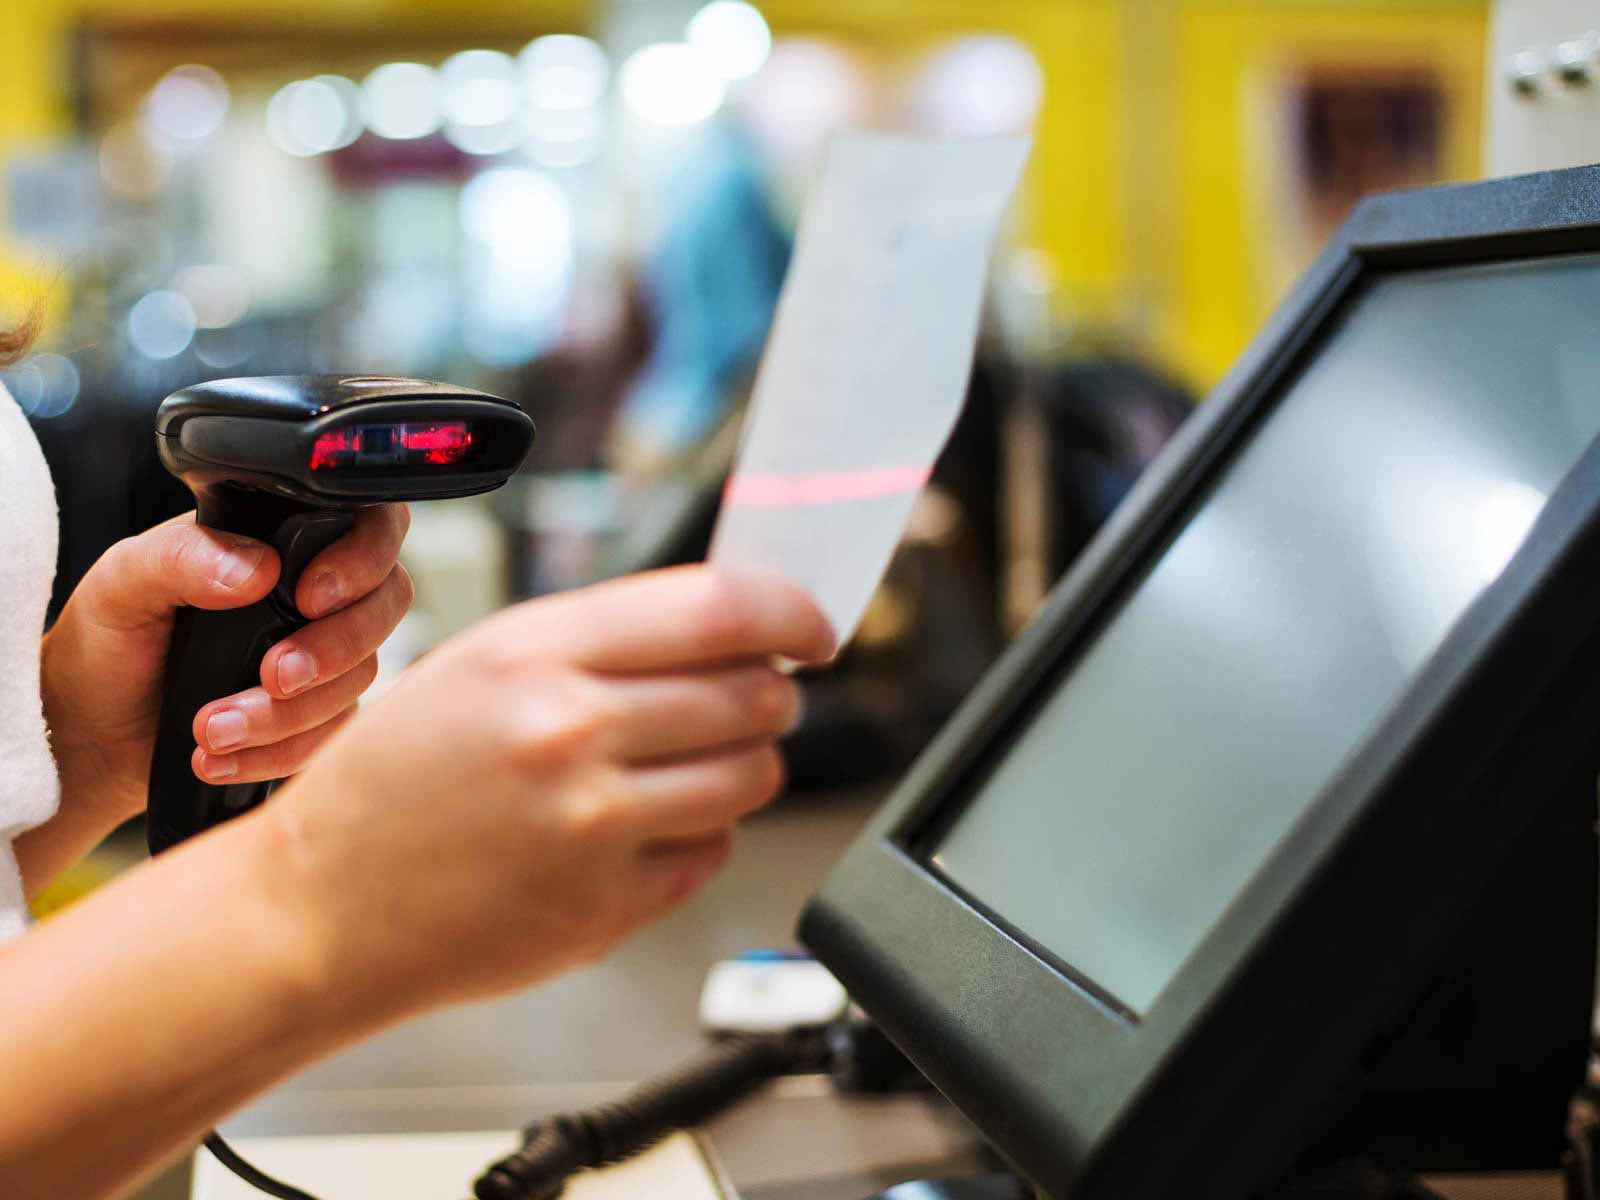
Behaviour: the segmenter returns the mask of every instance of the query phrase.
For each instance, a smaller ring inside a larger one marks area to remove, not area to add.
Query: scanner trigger
[[[304,624],[306,619],[297,606],[295,592],[301,575],[312,560],[351,529],[355,523],[356,513],[346,510],[313,510],[292,515],[285,520],[273,537],[273,544],[280,557],[281,565],[280,578],[271,595],[273,606],[282,617],[297,624]]]

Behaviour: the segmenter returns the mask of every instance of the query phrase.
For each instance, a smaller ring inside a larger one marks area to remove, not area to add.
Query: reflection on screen
[[[1409,273],[1380,281],[1355,305],[1161,558],[1058,687],[943,838],[932,860],[959,886],[1136,1012],[1145,1012],[1338,767],[1376,723],[1474,597],[1502,570],[1555,487],[1600,429],[1600,256]]]

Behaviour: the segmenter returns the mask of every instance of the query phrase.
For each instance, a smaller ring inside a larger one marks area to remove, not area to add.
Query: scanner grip
[[[280,579],[270,595],[250,606],[231,610],[180,609],[176,615],[167,661],[162,708],[149,777],[147,835],[152,855],[262,803],[279,780],[220,785],[203,782],[192,769],[194,716],[208,702],[257,685],[264,654],[278,641],[309,622],[295,606],[294,589],[308,562],[352,527],[356,512],[256,500],[252,503],[201,496],[198,517],[201,524],[258,538],[275,546],[282,564]]]

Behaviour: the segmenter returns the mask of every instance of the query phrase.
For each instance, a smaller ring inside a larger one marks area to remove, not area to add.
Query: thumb
[[[205,609],[232,609],[253,603],[268,594],[280,574],[277,552],[260,541],[199,526],[191,514],[115,543],[88,572],[76,591],[86,617],[103,626],[128,629],[169,618],[174,609],[184,604]]]

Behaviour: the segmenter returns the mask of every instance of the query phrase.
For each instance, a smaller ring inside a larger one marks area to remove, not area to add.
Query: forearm
[[[365,1031],[370,1023],[334,1004],[323,947],[295,901],[289,854],[273,821],[243,818],[132,872],[34,930],[0,954],[0,992],[6,996],[6,1036],[0,1040],[0,1175],[16,1200],[104,1197],[120,1193],[187,1147],[221,1117],[276,1080]]]

